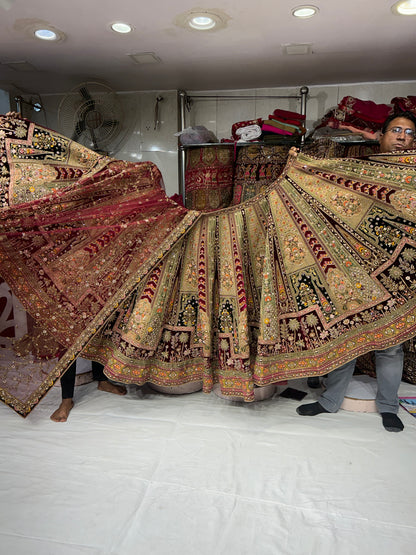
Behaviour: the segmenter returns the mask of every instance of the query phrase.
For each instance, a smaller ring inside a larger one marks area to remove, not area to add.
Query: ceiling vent
[[[283,53],[287,55],[305,55],[312,54],[312,44],[308,43],[306,44],[288,44],[282,45],[283,49]]]
[[[139,64],[154,64],[161,63],[161,59],[152,52],[141,52],[143,53],[132,54],[128,54],[128,56],[132,59],[134,63]]]
[[[28,62],[26,61],[16,61],[14,62],[5,62],[1,63],[1,65],[9,68],[15,71],[24,72],[37,71],[37,68]]]

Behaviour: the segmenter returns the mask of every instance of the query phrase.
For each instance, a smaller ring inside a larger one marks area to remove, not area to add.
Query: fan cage
[[[115,149],[115,144],[121,133],[123,116],[120,103],[114,91],[105,85],[93,82],[87,82],[76,87],[63,98],[58,110],[59,123],[63,133],[74,140],[93,150],[110,152]]]

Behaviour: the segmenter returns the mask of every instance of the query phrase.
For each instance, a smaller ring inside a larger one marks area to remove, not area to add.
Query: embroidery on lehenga
[[[78,354],[104,363],[106,374],[117,381],[141,385],[147,382],[168,386],[202,380],[207,393],[219,382],[222,393],[252,402],[255,387],[297,377],[325,374],[356,356],[410,339],[416,332],[416,251],[414,211],[415,155],[385,155],[366,160],[313,158],[303,155],[291,156],[281,176],[263,192],[239,205],[203,214],[184,209],[166,197],[162,189],[160,171],[152,164],[96,159],[82,147],[69,141],[65,165],[60,159],[60,175],[65,177],[65,187],[50,187],[48,174],[54,184],[57,173],[50,172],[53,141],[42,139],[42,153],[35,162],[29,137],[35,126],[29,122],[22,124],[5,118],[1,125],[6,181],[2,181],[3,216],[0,228],[0,272],[36,322],[32,329],[57,341],[58,350],[40,342],[45,353],[37,352],[37,359],[53,355],[56,362],[37,375],[27,366],[14,375],[2,374],[1,397],[22,414],[27,414]],[[15,164],[24,164],[41,177],[34,194],[27,188],[26,177],[18,184],[28,197],[19,204],[8,203],[8,193],[15,185]],[[26,154],[17,160],[6,147],[8,139],[25,142]],[[73,167],[74,152],[86,162],[81,178],[61,168]],[[15,139],[16,129],[28,134]]]

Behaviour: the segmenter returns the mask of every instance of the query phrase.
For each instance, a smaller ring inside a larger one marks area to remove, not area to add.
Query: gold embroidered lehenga
[[[416,153],[373,155],[369,160],[312,158],[303,155],[291,156],[280,178],[262,193],[240,205],[208,213],[185,210],[164,195],[159,170],[151,163],[128,163],[102,157],[52,131],[25,120],[4,117],[0,120],[2,217],[0,228],[0,273],[30,314],[27,335],[6,345],[0,381],[1,398],[23,416],[27,414],[77,355],[103,362],[107,376],[119,382],[137,384],[148,382],[169,386],[202,380],[207,393],[219,382],[223,394],[253,401],[254,387],[293,378],[325,374],[360,354],[401,343],[416,334],[416,193]]]

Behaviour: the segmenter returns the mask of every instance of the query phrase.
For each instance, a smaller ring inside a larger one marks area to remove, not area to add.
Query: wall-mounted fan
[[[105,84],[97,82],[85,82],[71,90],[62,100],[58,109],[58,118],[63,134],[91,149],[104,154],[111,154],[115,152],[124,136],[123,121],[123,114],[120,102],[115,92]]]

